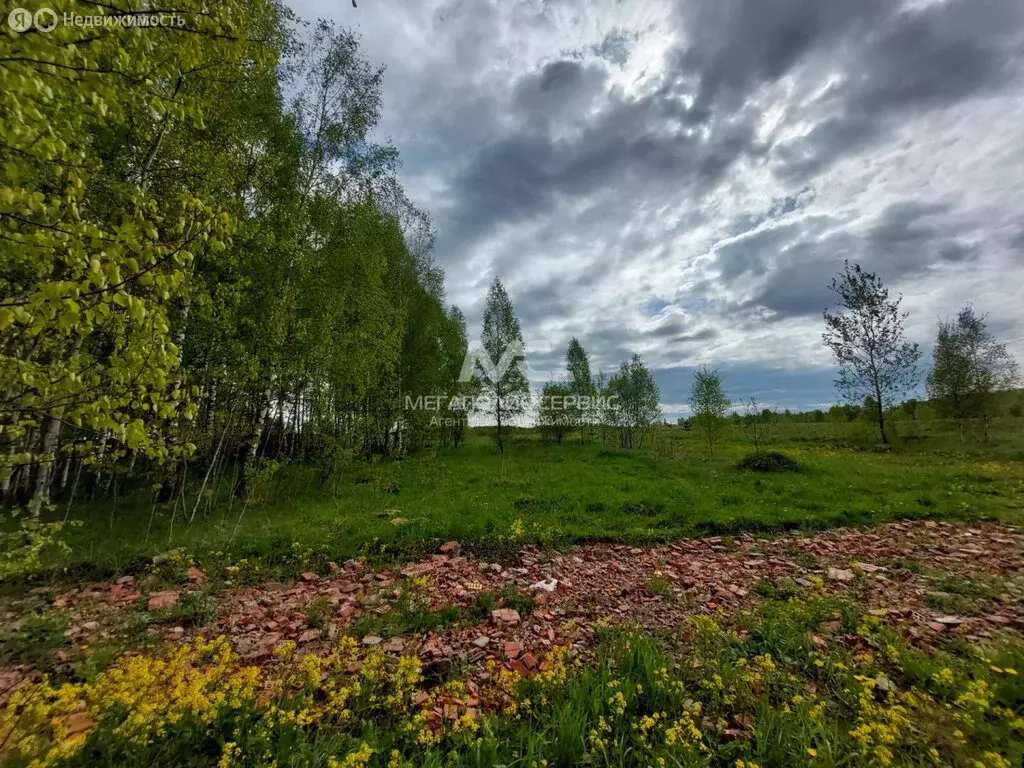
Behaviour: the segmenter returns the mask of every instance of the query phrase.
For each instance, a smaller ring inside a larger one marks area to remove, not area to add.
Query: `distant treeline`
[[[827,410],[818,408],[804,411],[787,409],[772,411],[780,421],[792,423],[836,423],[874,420],[875,416],[875,405],[873,401],[868,401],[861,405],[849,403],[831,405]],[[948,418],[948,410],[942,402],[912,398],[886,409],[886,416],[894,420],[912,420],[929,421]],[[1024,390],[1011,390],[996,393],[988,413],[989,418],[1011,417],[1016,418],[1024,417]],[[738,410],[728,416],[731,421],[738,422],[744,420],[745,414]],[[681,425],[689,420],[680,416],[674,423]]]

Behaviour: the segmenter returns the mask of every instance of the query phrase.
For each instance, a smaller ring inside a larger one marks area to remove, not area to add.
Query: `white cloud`
[[[603,2],[361,1],[358,8],[325,0],[291,0],[302,17],[326,16],[361,30],[367,57],[386,66],[382,134],[391,137],[405,159],[401,177],[415,202],[432,214],[440,234],[436,258],[446,268],[449,298],[464,308],[473,334],[490,277],[499,272],[520,312],[529,351],[553,361],[572,335],[580,336],[606,370],[633,350],[659,371],[665,402],[683,401],[689,381],[672,371],[706,362],[734,372],[728,381],[736,397],[754,392],[776,373],[793,394],[773,401],[801,407],[832,400],[820,322],[827,278],[844,257],[860,260],[905,294],[912,337],[928,345],[937,319],[972,300],[1024,360],[1022,195],[1024,191],[1024,83],[1020,59],[1024,6],[1011,0],[980,4],[963,0],[896,7],[887,0],[851,0],[820,6],[820,0],[739,0],[631,3]]]

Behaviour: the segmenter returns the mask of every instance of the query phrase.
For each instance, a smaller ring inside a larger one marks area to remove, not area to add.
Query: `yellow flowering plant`
[[[607,626],[598,657],[585,663],[567,646],[557,646],[541,658],[535,672],[523,676],[494,663],[483,668],[484,679],[427,680],[419,658],[363,649],[347,636],[322,655],[282,642],[264,668],[244,665],[225,638],[197,641],[162,653],[126,655],[89,683],[41,680],[16,690],[0,717],[0,760],[6,765],[56,766],[95,763],[138,765],[274,766],[283,758],[339,768],[391,768],[487,765],[534,765],[765,766],[887,766],[956,765],[971,768],[1008,768],[1024,759],[1024,715],[1017,673],[1023,655],[1012,647],[962,656],[912,648],[894,627],[875,620],[860,620],[832,598],[767,602],[758,613],[739,617],[697,616],[672,652],[654,638]],[[853,631],[840,642],[815,644],[810,633],[838,612]]]

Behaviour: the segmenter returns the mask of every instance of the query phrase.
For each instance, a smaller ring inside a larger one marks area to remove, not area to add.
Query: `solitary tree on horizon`
[[[731,405],[723,390],[721,377],[717,369],[709,369],[705,366],[695,371],[691,390],[690,403],[693,414],[693,421],[704,435],[709,447],[709,453],[713,454],[713,448],[727,412]]]
[[[905,340],[904,323],[909,314],[900,311],[901,295],[891,300],[888,289],[875,274],[863,271],[860,266],[847,261],[841,274],[833,278],[831,288],[838,298],[838,311],[825,310],[823,314],[826,327],[822,340],[832,351],[839,368],[839,377],[834,381],[842,396],[850,402],[859,403],[870,397],[883,445],[890,443],[885,430],[885,410],[919,381],[918,363],[921,353],[918,344]]]
[[[497,363],[505,356],[511,345],[517,345],[520,349],[525,350],[520,324],[506,290],[496,276],[489,288],[484,311],[482,343],[491,361]],[[490,396],[489,413],[494,416],[497,427],[496,439],[499,452],[503,453],[505,445],[502,428],[510,418],[523,412],[527,406],[523,399],[529,397],[529,384],[525,373],[522,359],[516,359],[504,370],[499,370],[492,377],[481,369],[486,390]]]
[[[755,397],[751,397],[743,402],[744,410],[741,425],[744,433],[753,445],[756,454],[761,456],[765,444],[769,439],[778,426],[778,414],[772,409],[766,407],[761,410]]]

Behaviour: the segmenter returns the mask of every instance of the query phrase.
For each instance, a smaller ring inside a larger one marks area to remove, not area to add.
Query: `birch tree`
[[[927,393],[945,415],[958,421],[962,440],[965,420],[973,417],[987,419],[990,414],[994,392],[1013,388],[1020,380],[1018,366],[1004,344],[997,341],[987,328],[986,318],[977,314],[971,305],[967,305],[958,314],[955,320],[940,320],[936,342],[933,352],[933,366],[927,378]]]
[[[499,451],[503,453],[505,448],[505,437],[502,430],[511,419],[525,412],[529,395],[529,385],[525,370],[525,348],[519,321],[506,291],[499,279],[495,277],[489,288],[484,311],[482,344],[491,364],[490,369],[478,368],[487,398],[487,412],[496,422],[496,440]]]
[[[581,445],[585,441],[586,427],[595,420],[597,390],[591,373],[589,356],[577,338],[573,337],[570,341],[566,356],[566,363],[569,375],[569,383],[570,393],[575,402],[567,415],[578,424]]]
[[[713,454],[714,446],[724,424],[724,420],[731,403],[724,393],[722,386],[722,379],[717,369],[709,369],[705,366],[695,371],[691,389],[690,402],[693,421],[703,435],[708,447],[709,453]]]
[[[861,403],[870,397],[882,444],[889,444],[884,413],[920,380],[918,365],[921,355],[918,344],[906,340],[904,326],[908,313],[900,311],[901,295],[891,299],[889,290],[875,274],[863,271],[860,266],[846,262],[843,271],[830,283],[838,304],[837,310],[824,310],[825,331],[822,339],[832,352],[838,367],[839,375],[835,382],[840,394],[850,403]]]

